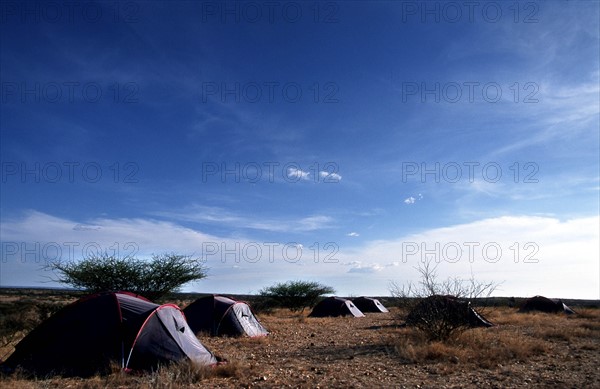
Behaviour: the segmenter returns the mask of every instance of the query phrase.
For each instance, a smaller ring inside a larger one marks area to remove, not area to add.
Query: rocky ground
[[[192,387],[231,388],[253,387],[262,388],[288,387],[325,388],[381,387],[390,388],[511,388],[515,387],[588,388],[600,387],[600,309],[580,309],[580,315],[518,314],[514,308],[502,307],[487,311],[485,317],[499,325],[492,328],[467,330],[449,342],[429,342],[414,330],[400,327],[402,312],[395,308],[387,314],[369,314],[363,318],[311,318],[281,310],[257,316],[272,334],[259,338],[243,338],[201,337],[203,343],[228,363],[197,378],[186,377],[177,370],[167,370],[162,374],[130,376],[118,371],[110,376],[85,379],[50,377],[35,379],[11,376],[0,377],[0,387],[32,388],[43,387],[73,387],[104,388],[111,387],[168,388]],[[6,344],[0,351],[4,357],[12,346]]]
[[[398,339],[408,335],[409,330],[396,327],[397,321],[394,313],[384,314],[372,314],[364,318],[338,318],[322,319],[266,316],[261,320],[273,332],[269,337],[258,339],[241,339],[209,338],[202,341],[216,352],[241,365],[242,376],[209,380],[204,383],[214,387],[377,387],[438,388],[493,387],[501,388],[525,386],[567,388],[600,387],[600,325],[591,323],[592,329],[576,336],[561,336],[538,333],[533,330],[531,335],[527,335],[527,326],[505,324],[499,328],[469,330],[476,332],[495,332],[490,342],[509,336],[531,337],[533,344],[533,355],[519,358],[521,352],[519,342],[513,345],[515,358],[509,354],[496,360],[493,349],[499,345],[489,344],[490,352],[485,352],[479,360],[476,352],[465,354],[462,348],[469,347],[469,331],[463,335],[467,340],[447,349],[432,349],[422,357],[412,357],[400,348],[404,346]],[[593,319],[574,319],[561,316],[547,320],[559,320],[566,330],[578,328]],[[406,347],[425,347],[418,341]],[[501,315],[503,310],[490,316]]]

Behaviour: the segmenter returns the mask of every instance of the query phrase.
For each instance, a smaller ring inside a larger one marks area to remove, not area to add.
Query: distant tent
[[[560,300],[556,299],[551,299],[541,296],[535,296],[526,300],[519,310],[519,312],[529,312],[536,311],[550,313],[558,313],[563,312],[567,314],[571,314],[576,313]]]
[[[363,312],[368,312],[379,313],[381,312],[386,313],[390,311],[378,300],[374,298],[364,297],[359,297],[352,300],[355,306]]]
[[[406,321],[406,325],[416,325],[425,321],[435,319],[439,317],[452,322],[457,325],[462,325],[472,327],[490,327],[494,325],[477,312],[471,307],[469,302],[461,300],[453,296],[434,295],[426,298],[419,302],[411,311],[408,315]]]
[[[3,370],[12,370],[18,367],[36,374],[59,374],[75,376],[86,376],[110,373],[111,361],[118,363],[123,369],[154,369],[160,364],[187,359],[202,365],[209,365],[217,362],[215,356],[202,345],[187,325],[184,316],[178,307],[171,304],[157,305],[139,296],[125,292],[97,294],[85,297],[65,307],[35,328],[17,345],[14,352],[2,366]]]
[[[190,327],[194,333],[206,332],[213,336],[225,335],[234,336],[246,335],[252,337],[268,335],[268,331],[263,327],[252,311],[248,304],[227,297],[216,295],[211,295],[205,297],[199,298],[184,309],[184,313]]]
[[[365,315],[354,305],[352,301],[338,297],[329,297],[324,299],[315,306],[309,316],[312,317],[334,317],[351,315],[355,317],[364,317]]]

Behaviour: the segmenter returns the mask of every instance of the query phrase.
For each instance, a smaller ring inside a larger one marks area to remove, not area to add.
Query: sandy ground
[[[17,387],[86,387],[90,388],[119,387],[194,387],[227,388],[255,387],[264,388],[286,387],[325,388],[517,388],[527,387],[560,388],[600,388],[600,309],[588,309],[585,315],[575,316],[540,314],[517,314],[514,308],[502,307],[486,312],[486,317],[499,325],[488,329],[472,329],[463,333],[461,342],[450,345],[407,341],[417,333],[413,330],[399,327],[401,312],[394,308],[388,314],[369,314],[363,318],[309,318],[283,310],[258,316],[262,323],[271,332],[269,336],[258,338],[200,337],[201,341],[215,353],[229,361],[235,372],[232,377],[209,377],[193,383],[179,383],[175,377],[171,382],[156,384],[150,379],[136,378],[133,385],[122,379],[112,380],[98,377],[87,380],[55,377],[46,379],[0,378],[0,388]],[[11,350],[9,346],[1,350],[4,355]]]

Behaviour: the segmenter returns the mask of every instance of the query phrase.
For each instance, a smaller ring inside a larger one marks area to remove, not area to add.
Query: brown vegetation
[[[417,330],[398,327],[400,312],[395,307],[390,314],[371,314],[364,318],[307,318],[305,314],[293,314],[286,310],[275,310],[258,316],[271,333],[268,337],[254,338],[201,337],[201,342],[229,362],[213,368],[199,368],[186,363],[164,367],[155,372],[142,374],[123,373],[116,365],[112,374],[84,379],[52,377],[27,378],[19,374],[0,377],[0,387],[29,388],[47,387],[52,388],[72,387],[91,388],[286,387],[423,387],[440,388],[489,386],[494,387],[599,387],[600,376],[596,369],[600,362],[600,309],[579,309],[580,315],[520,314],[515,308],[501,307],[487,310],[488,319],[499,325],[492,328],[480,328],[467,330],[444,342],[430,342]],[[16,330],[13,341],[0,346],[0,357],[6,357],[27,329],[18,329],[19,325],[39,320],[40,314],[33,303],[20,310],[13,307],[24,299],[32,300],[31,295],[8,299],[0,294],[1,321],[12,320],[12,329]],[[42,304],[58,303],[55,296],[33,299]],[[19,311],[25,312],[22,322],[15,314]],[[71,301],[76,297],[70,296],[63,300]],[[183,307],[187,301],[178,301]]]

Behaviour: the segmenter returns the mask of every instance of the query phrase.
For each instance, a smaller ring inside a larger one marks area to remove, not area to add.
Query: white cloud
[[[73,227],[73,230],[78,231],[85,231],[96,230],[100,230],[101,228],[100,226],[90,225],[80,224],[78,224]]]
[[[404,203],[410,205],[414,204],[417,201],[419,201],[423,199],[423,195],[420,193],[419,193],[416,198],[412,196],[409,197],[404,200]]]
[[[367,264],[365,265],[360,265],[353,267],[348,270],[348,273],[375,273],[383,269],[382,265],[376,264]]]
[[[301,231],[313,231],[325,228],[331,227],[331,222],[332,224],[333,220],[330,216],[316,215],[318,216],[313,216],[300,219],[297,223],[296,230]]]
[[[20,217],[2,220],[0,231],[2,248],[0,262],[0,285],[34,286],[46,281],[49,273],[40,269],[47,261],[59,260],[79,260],[91,254],[106,252],[110,255],[125,256],[129,255],[147,259],[150,255],[172,252],[193,256],[205,262],[209,269],[209,277],[199,282],[207,292],[230,293],[237,291],[245,293],[248,287],[259,289],[271,278],[294,271],[294,267],[305,263],[315,266],[322,265],[313,259],[323,260],[331,251],[321,246],[320,257],[315,257],[316,251],[297,242],[283,242],[263,241],[259,239],[225,237],[208,234],[170,222],[148,219],[119,219],[101,218],[79,221],[61,218],[35,211],[30,211]],[[296,228],[310,230],[329,222],[330,218],[322,216],[314,216],[298,220]],[[237,275],[230,273],[230,269],[243,269]],[[81,225],[95,228],[74,228]],[[193,288],[194,283],[185,288]]]
[[[351,232],[346,235],[352,237],[356,237],[360,236],[360,234],[356,232]]]
[[[342,178],[342,176],[336,173],[332,173],[325,171],[320,171],[319,173],[320,177],[324,179],[325,182],[329,182],[340,181]]]
[[[231,211],[218,207],[209,207],[197,205],[193,205],[182,210],[154,212],[153,215],[168,218],[175,221],[181,221],[203,223],[232,227],[239,229],[248,229],[275,232],[304,232],[322,229],[332,228],[334,221],[332,217],[321,215],[315,215],[297,219],[282,218],[280,219],[259,218],[245,215],[238,215]]]
[[[309,178],[310,172],[306,172],[300,169],[299,169],[291,167],[287,169],[287,174],[288,178],[295,179],[309,180]]]
[[[35,255],[22,257],[23,252],[12,254],[6,243],[25,243],[31,251],[38,242],[38,254],[47,242],[56,242],[66,256],[68,243],[80,254],[85,245],[91,243],[108,250],[127,250],[126,243],[135,243],[141,256],[172,251],[201,257],[209,248],[219,250],[211,256],[206,255],[209,278],[200,282],[203,291],[222,293],[245,293],[275,281],[297,278],[315,277],[337,289],[340,294],[361,294],[388,295],[388,280],[400,282],[419,280],[415,267],[427,255],[440,260],[439,277],[451,276],[469,277],[472,271],[478,280],[504,282],[495,295],[526,296],[541,294],[551,297],[598,298],[599,283],[600,241],[598,228],[600,217],[596,216],[564,220],[548,216],[504,216],[427,230],[395,239],[371,241],[354,248],[339,247],[334,263],[326,263],[325,257],[332,252],[321,245],[317,264],[315,248],[302,246],[299,242],[289,244],[288,256],[296,255],[293,245],[302,252],[302,259],[297,261],[282,257],[283,242],[274,248],[274,261],[267,257],[271,250],[265,244],[249,239],[236,239],[211,235],[173,223],[149,219],[119,219],[99,218],[88,220],[70,220],[32,211],[19,218],[3,219],[0,229],[3,247],[0,263],[0,285],[36,285],[46,273],[38,269],[44,264]],[[312,216],[302,220],[306,229],[331,222],[328,217]],[[253,260],[256,246],[262,250],[260,259]],[[73,228],[79,225],[95,228]],[[231,273],[232,266],[240,271]],[[524,263],[534,258],[538,262]],[[501,252],[496,255],[497,246]]]
[[[85,223],[79,223],[75,221],[61,218],[35,211],[29,211],[21,218],[3,221],[0,226],[0,230],[3,242],[31,242],[31,248],[34,244],[47,245],[48,249],[60,247],[64,255],[80,254],[86,246],[93,250],[98,248],[102,251],[126,253],[133,250],[143,255],[168,251],[175,251],[199,255],[205,242],[224,241],[223,238],[199,232],[170,222],[142,219],[118,219],[98,218]],[[87,228],[81,226],[92,226]]]
[[[387,280],[403,281],[419,279],[415,267],[424,258],[440,260],[439,276],[443,278],[450,276],[470,277],[471,270],[477,279],[504,283],[495,295],[526,296],[540,294],[552,297],[598,298],[599,285],[600,239],[598,227],[600,220],[598,216],[579,218],[562,221],[553,217],[531,216],[504,216],[427,230],[420,233],[400,237],[396,239],[372,241],[352,250],[341,253],[340,257],[344,262],[361,261],[352,272],[367,272],[369,267],[375,269],[385,263]],[[361,258],[374,258],[371,264]]]

